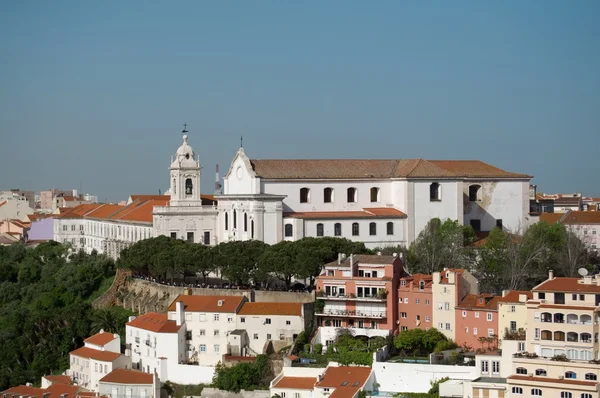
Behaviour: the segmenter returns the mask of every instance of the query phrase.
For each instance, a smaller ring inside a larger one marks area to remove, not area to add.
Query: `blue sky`
[[[19,186],[23,189],[80,188],[112,201],[124,198],[130,193],[154,193],[167,188],[169,159],[181,142],[182,123],[190,124],[189,142],[200,156],[203,167],[203,192],[212,192],[216,162],[225,173],[243,135],[245,151],[253,158],[390,158],[479,159],[514,172],[533,174],[541,191],[576,192],[600,196],[598,160],[600,153],[600,2],[580,0],[573,2],[545,0],[511,1],[311,1],[163,2],[155,1],[49,2],[41,1],[0,2],[0,190]]]

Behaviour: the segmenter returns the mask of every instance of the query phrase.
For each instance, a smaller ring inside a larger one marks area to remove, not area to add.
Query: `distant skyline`
[[[509,171],[531,174],[540,191],[600,196],[600,23],[600,2],[595,0],[571,2],[547,0],[489,2],[453,1],[204,2],[194,1],[161,2],[123,1],[69,2],[24,1],[0,2],[0,189],[46,190],[50,188],[77,189],[97,195],[100,200],[118,201],[137,193],[155,194],[168,188],[168,163],[181,142],[182,123],[188,123],[189,141],[203,165],[202,192],[212,193],[217,162],[224,177],[243,137],[245,150],[250,158],[388,158],[477,159]]]

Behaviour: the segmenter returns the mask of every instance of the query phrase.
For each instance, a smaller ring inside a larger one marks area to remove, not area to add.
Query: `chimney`
[[[381,250],[380,252],[379,250],[377,253],[378,256],[381,256],[382,254]]]
[[[350,266],[353,266],[354,263],[353,258],[353,254],[350,254]]]
[[[393,253],[393,257],[395,258],[398,257],[398,253]]]
[[[502,290],[502,297],[506,297],[507,295],[510,291],[511,290]]]
[[[128,318],[128,322],[131,322],[136,319],[136,316],[129,316]]]
[[[554,279],[554,271],[552,270],[547,271],[549,272],[549,278],[547,279],[551,280]]]
[[[527,298],[528,299],[526,294],[519,294],[519,301],[520,303],[524,303],[527,302]]]
[[[338,253],[338,262],[337,260],[338,265],[341,264],[342,258],[342,253]]]
[[[76,189],[73,189],[73,196],[76,200],[78,192]]]
[[[184,308],[184,303],[181,301],[177,301],[176,304],[176,324],[177,326],[181,326],[184,322],[185,317]]]

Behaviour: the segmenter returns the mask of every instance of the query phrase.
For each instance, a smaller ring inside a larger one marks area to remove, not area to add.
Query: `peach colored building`
[[[400,331],[416,328],[427,330],[433,326],[432,321],[432,295],[433,275],[417,274],[400,278],[398,293],[398,315]]]
[[[483,294],[469,294],[455,307],[456,321],[456,343],[460,345],[468,345],[475,349],[497,347],[498,325],[498,301],[501,297],[485,293]],[[483,343],[478,340],[482,337],[486,338],[495,337],[494,343]]]
[[[398,331],[398,289],[400,277],[404,275],[402,259],[397,256],[367,255],[351,255],[345,258],[340,254],[337,261],[325,264],[322,274],[316,278],[317,298],[323,302],[322,310],[317,304],[316,312],[317,324],[320,330],[317,336],[320,343],[331,343],[335,338],[337,328],[352,328],[355,335],[378,336],[385,336]]]
[[[519,291],[515,290],[509,291],[506,290],[502,292],[502,297],[498,301],[498,327],[499,347],[506,333],[512,335],[512,339],[523,339],[527,330],[527,301],[533,298],[533,293],[528,291]]]

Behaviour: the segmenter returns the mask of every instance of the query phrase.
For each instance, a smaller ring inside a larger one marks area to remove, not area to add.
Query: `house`
[[[28,383],[27,385],[14,387],[4,391],[0,392],[0,396],[4,398],[79,398],[84,391],[80,386],[58,383],[54,383],[44,388],[39,388],[33,387]]]
[[[151,312],[136,317],[132,316],[126,324],[126,352],[131,358],[133,368],[152,374],[157,373],[160,380],[165,381],[168,374],[168,363],[176,364],[183,363],[187,360],[184,350],[185,346],[186,329],[184,323],[173,320],[169,320],[167,314],[162,314]]]
[[[312,319],[312,313],[305,314],[305,309],[306,305],[299,303],[261,302],[244,302],[236,316],[236,328],[239,330],[245,330],[248,336],[250,352],[255,355],[265,353],[265,344],[271,342],[275,351],[292,344],[296,337],[307,328]]]
[[[53,384],[61,384],[70,385],[72,381],[70,376],[64,375],[46,375],[48,376],[43,376],[41,379],[41,388],[45,389],[46,388]]]
[[[338,328],[351,328],[355,335],[376,336],[387,336],[394,333],[398,330],[398,289],[400,277],[404,275],[403,265],[401,257],[397,255],[388,256],[380,255],[355,255],[345,256],[339,253],[338,260],[324,265],[322,273],[316,278],[317,299],[316,321],[319,328],[316,341],[322,344],[333,344]]]
[[[445,268],[442,272],[434,272],[432,278],[433,279],[432,290],[433,302],[432,317],[433,325],[449,339],[456,340],[458,326],[455,308],[468,294],[479,294],[478,282],[471,273],[464,269]]]
[[[433,276],[422,274],[414,274],[416,275],[401,277],[398,290],[398,301],[399,321],[400,331],[416,328],[426,330],[433,327],[432,318],[432,304],[433,300],[432,296]]]
[[[115,369],[100,380],[99,385],[99,394],[113,398],[125,397],[140,398],[160,398],[160,390],[161,384],[157,377],[156,373],[151,374],[142,372],[137,370],[125,369]]]
[[[469,294],[455,307],[456,321],[456,325],[455,342],[461,346],[466,345],[478,349],[493,348],[497,348],[498,328],[498,301],[500,297],[485,293],[483,294]],[[482,337],[492,340],[483,341]]]
[[[544,221],[550,224],[555,223],[561,223],[570,231],[576,234],[587,246],[590,249],[597,252],[600,250],[600,212],[596,211],[572,211],[568,210],[563,214],[544,214],[540,215],[540,221]]]
[[[185,324],[186,355],[190,362],[197,362],[203,365],[215,365],[222,360],[223,355],[228,354],[229,334],[236,329],[236,316],[247,299],[243,296],[215,296],[179,295],[168,308],[168,316],[171,321],[175,321],[179,324]]]
[[[120,339],[118,335],[107,333],[102,331],[84,340],[84,346],[70,352],[70,367],[65,374],[70,376],[74,382],[83,387],[93,391],[98,391],[98,383],[101,378],[113,370],[119,368],[131,368],[131,362],[130,358],[120,353]]]
[[[515,339],[520,336],[524,337],[527,330],[527,308],[526,304],[528,300],[533,298],[533,294],[529,291],[505,290],[502,293],[502,297],[498,299],[498,328],[499,348],[506,335],[510,339]]]
[[[30,222],[23,221],[16,219],[7,219],[5,220],[0,220],[0,233],[10,235],[19,240],[23,240],[27,238],[30,226]]]

